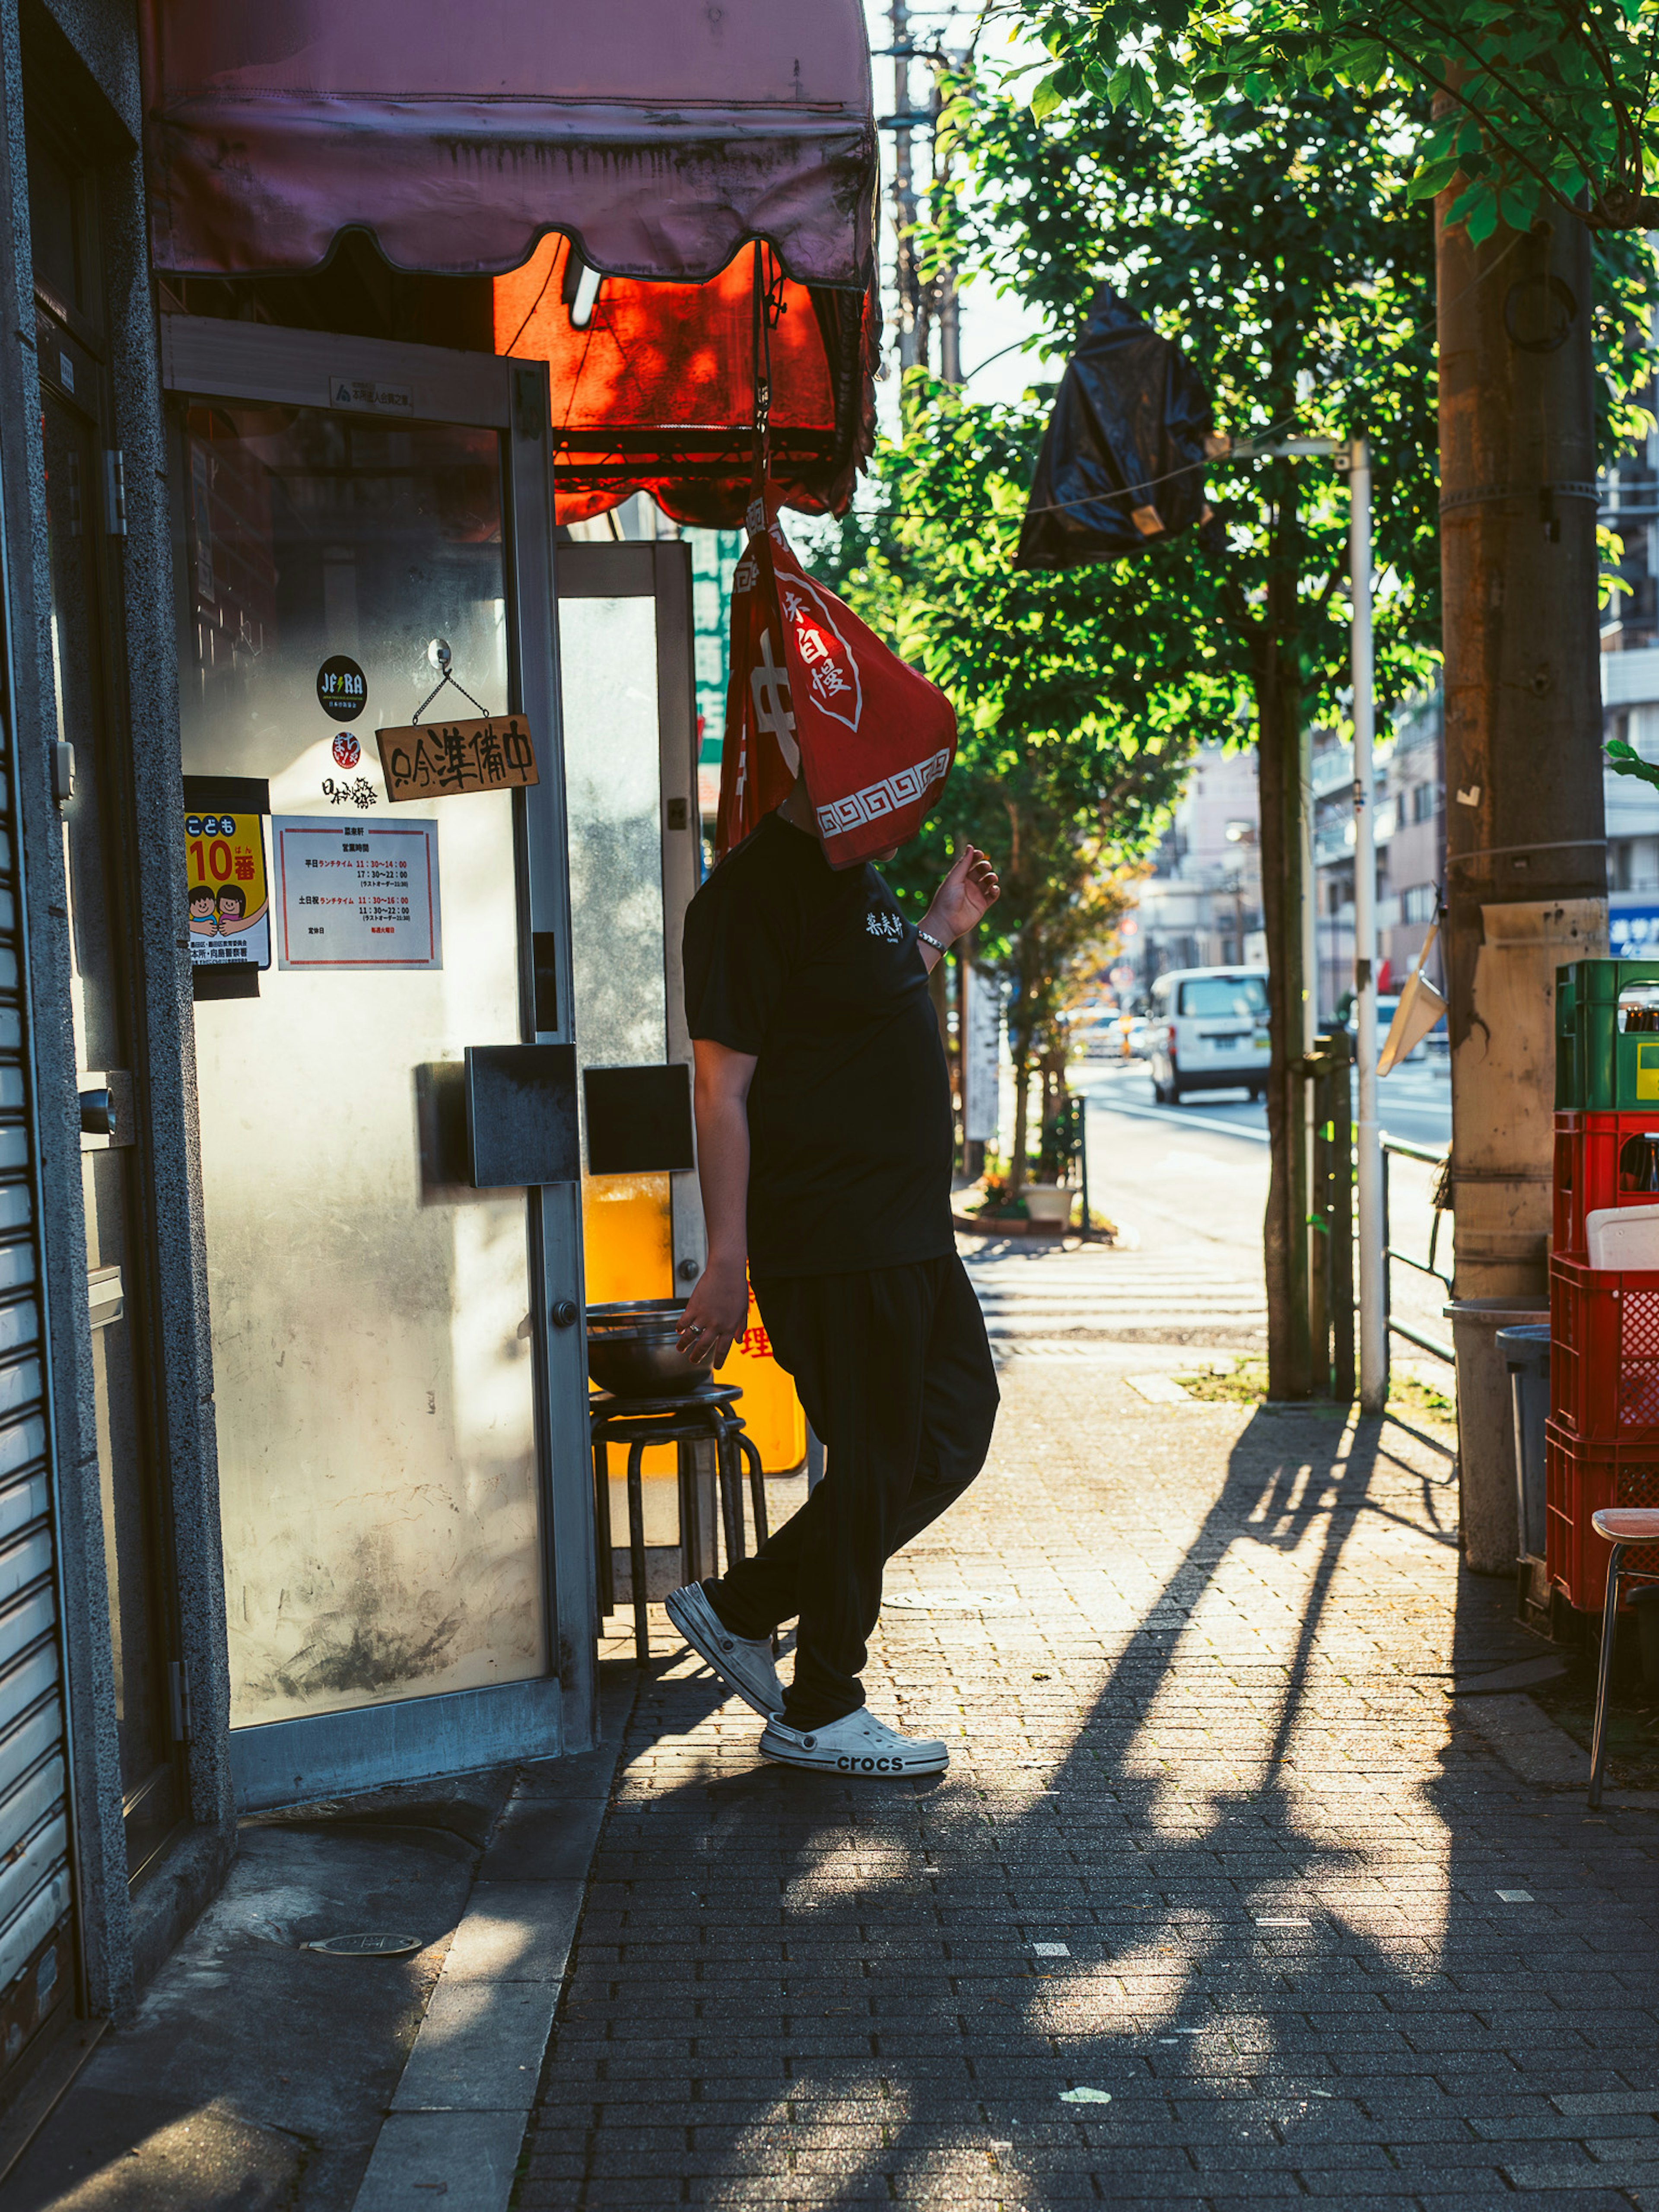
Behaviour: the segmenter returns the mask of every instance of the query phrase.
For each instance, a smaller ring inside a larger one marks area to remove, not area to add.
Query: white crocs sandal
[[[948,1747],[943,1741],[905,1738],[879,1721],[862,1708],[821,1728],[800,1732],[775,1719],[769,1721],[760,1739],[759,1749],[768,1758],[809,1771],[872,1777],[927,1776],[945,1772],[949,1762]]]
[[[665,1600],[665,1608],[670,1620],[699,1656],[755,1711],[768,1719],[782,1712],[785,1695],[773,1658],[770,1638],[754,1640],[736,1637],[723,1626],[700,1583],[675,1589]]]

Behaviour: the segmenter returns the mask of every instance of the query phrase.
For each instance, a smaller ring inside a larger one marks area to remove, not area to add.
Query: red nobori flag
[[[955,715],[942,692],[901,660],[836,597],[803,572],[776,520],[763,529],[758,509],[750,509],[749,549],[733,579],[730,685],[715,854],[721,858],[787,795],[802,766],[830,865],[843,869],[906,841],[917,831],[955,757]]]
[[[793,786],[800,764],[786,673],[778,654],[779,623],[771,594],[769,567],[763,574],[752,543],[733,574],[731,605],[730,666],[715,848],[717,861],[753,831],[763,815],[781,803]]]

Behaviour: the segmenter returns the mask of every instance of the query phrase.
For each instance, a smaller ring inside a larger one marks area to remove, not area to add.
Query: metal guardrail
[[[1382,1238],[1384,1251],[1384,1312],[1386,1330],[1450,1364],[1455,1364],[1453,1347],[1392,1318],[1392,1265],[1397,1261],[1441,1283],[1449,1298],[1452,1294],[1452,1279],[1435,1266],[1441,1213],[1434,1212],[1426,1262],[1392,1247],[1389,1205],[1390,1156],[1406,1157],[1438,1169],[1444,1166],[1448,1155],[1383,1133],[1380,1136],[1382,1158]]]

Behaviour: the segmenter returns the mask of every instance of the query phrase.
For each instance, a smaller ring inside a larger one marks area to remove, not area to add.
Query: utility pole
[[[1455,182],[1437,206],[1448,920],[1442,939],[1451,1042],[1456,1291],[1461,1298],[1543,1292],[1551,1208],[1554,968],[1606,951],[1607,893],[1599,672],[1590,245],[1582,224],[1559,216],[1522,234],[1503,228],[1478,247],[1445,222]]]
[[[957,386],[962,383],[958,298],[954,266],[942,268],[933,285],[934,307],[939,337],[939,372],[943,382]],[[940,176],[938,120],[943,102],[938,74],[934,77],[932,102],[934,121],[935,176]],[[944,173],[948,175],[948,156],[942,166]]]
[[[1599,659],[1590,242],[1581,222],[1559,213],[1520,234],[1503,226],[1479,246],[1446,221],[1456,180],[1436,207],[1448,913],[1442,944],[1449,1004],[1452,1088],[1451,1201],[1455,1211],[1455,1297],[1546,1306],[1553,1161],[1553,981],[1559,964],[1607,952],[1607,883]],[[1476,1571],[1512,1572],[1516,1550],[1511,1445],[1474,1411],[1492,1400],[1491,1328],[1467,1305],[1453,1317],[1460,1389],[1460,1528],[1467,1562]]]
[[[912,233],[915,220],[916,204],[912,162],[912,113],[909,82],[910,42],[908,0],[890,0],[890,15],[892,33],[895,113],[892,121],[894,151],[893,201],[895,226],[899,362],[902,373],[925,361],[925,334],[921,327],[920,295]]]

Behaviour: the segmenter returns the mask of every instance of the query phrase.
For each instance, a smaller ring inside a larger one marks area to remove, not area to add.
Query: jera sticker
[[[190,948],[192,965],[242,964],[269,969],[271,960],[269,896],[261,817],[257,814],[189,813],[185,817]]]
[[[334,655],[323,661],[318,672],[316,684],[318,702],[323,712],[338,724],[351,721],[362,714],[367,703],[368,690],[365,673],[355,660],[345,655]]]

